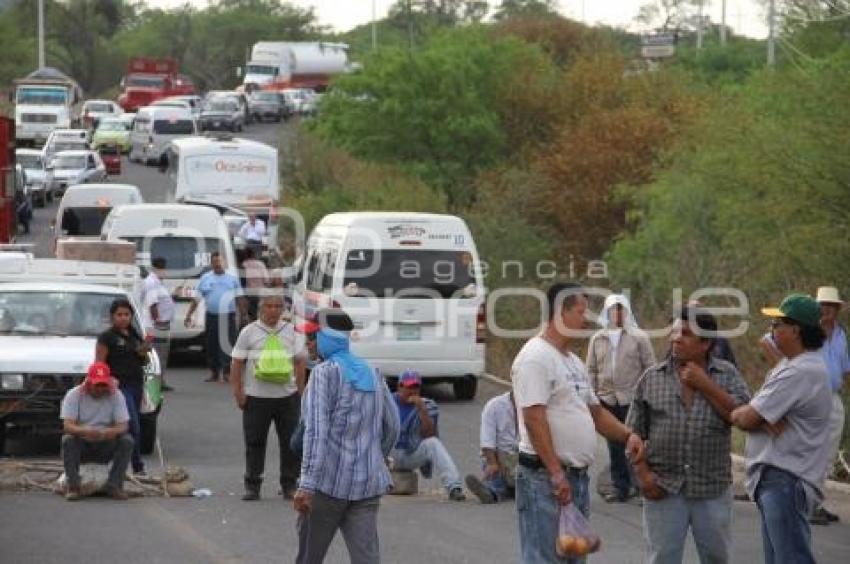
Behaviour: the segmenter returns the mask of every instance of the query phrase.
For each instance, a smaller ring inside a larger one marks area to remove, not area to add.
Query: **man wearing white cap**
[[[846,378],[850,377],[850,357],[848,353],[848,344],[846,331],[837,321],[838,314],[843,304],[836,287],[819,287],[816,299],[820,306],[821,312],[821,326],[827,336],[821,351],[829,374],[833,405],[829,421],[829,433],[831,448],[829,461],[834,461],[840,447],[845,418],[845,411],[841,395],[842,388]],[[823,506],[819,506],[815,511],[811,522],[818,524],[825,524],[832,521],[838,521],[838,516],[826,510]]]

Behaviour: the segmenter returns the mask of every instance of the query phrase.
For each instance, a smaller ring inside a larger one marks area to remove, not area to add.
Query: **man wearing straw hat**
[[[821,326],[827,336],[821,352],[829,374],[830,385],[832,392],[832,409],[829,420],[830,468],[838,453],[841,442],[845,418],[845,410],[842,399],[841,394],[845,379],[850,377],[850,357],[848,353],[848,346],[847,335],[844,328],[838,323],[837,318],[843,303],[839,296],[838,288],[825,286],[818,288],[816,300],[820,304],[821,316]],[[822,505],[817,507],[811,521],[815,524],[826,524],[839,520],[838,516],[827,510]]]

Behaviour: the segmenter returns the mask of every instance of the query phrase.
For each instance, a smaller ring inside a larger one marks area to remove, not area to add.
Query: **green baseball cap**
[[[761,311],[765,316],[777,318],[787,318],[795,321],[803,325],[815,327],[819,325],[821,314],[820,307],[816,300],[810,296],[805,294],[790,294],[784,298],[778,308],[763,308]]]

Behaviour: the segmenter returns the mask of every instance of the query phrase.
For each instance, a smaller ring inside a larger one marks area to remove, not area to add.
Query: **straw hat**
[[[840,299],[837,287],[831,287],[825,286],[823,287],[819,287],[817,291],[816,301],[819,303],[843,304],[844,302]]]

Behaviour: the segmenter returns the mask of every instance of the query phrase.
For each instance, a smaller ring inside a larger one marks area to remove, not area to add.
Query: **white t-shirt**
[[[510,453],[515,453],[517,449],[517,426],[516,411],[510,397],[510,392],[506,392],[491,399],[486,403],[481,415],[480,444],[481,448],[487,448]]]
[[[265,224],[262,219],[256,218],[253,226],[250,221],[249,221],[242,225],[238,233],[241,238],[247,241],[254,241],[261,242],[265,234],[266,230]]]
[[[243,377],[243,392],[249,396],[267,398],[278,398],[290,396],[297,391],[294,371],[289,382],[281,384],[257,380],[254,374],[254,366],[260,355],[267,337],[271,334],[276,334],[279,338],[282,345],[292,356],[293,364],[297,358],[305,358],[306,354],[302,335],[295,332],[294,327],[291,323],[280,321],[275,328],[270,328],[258,320],[248,325],[240,332],[232,352],[232,357],[246,361]]]
[[[574,353],[562,354],[543,338],[539,336],[528,341],[515,358],[512,368],[512,379],[520,433],[519,451],[536,455],[524,423],[522,409],[537,405],[545,405],[554,450],[560,461],[573,467],[584,468],[593,464],[596,442],[596,433],[594,423],[588,406],[600,404],[592,390],[585,366]]]
[[[157,305],[157,310],[160,322],[170,322],[173,317],[175,306],[174,302],[169,292],[160,279],[154,272],[150,272],[143,282],[142,297],[143,310],[142,315],[144,324],[146,329],[152,329],[154,325],[151,315],[150,308],[153,304]]]

